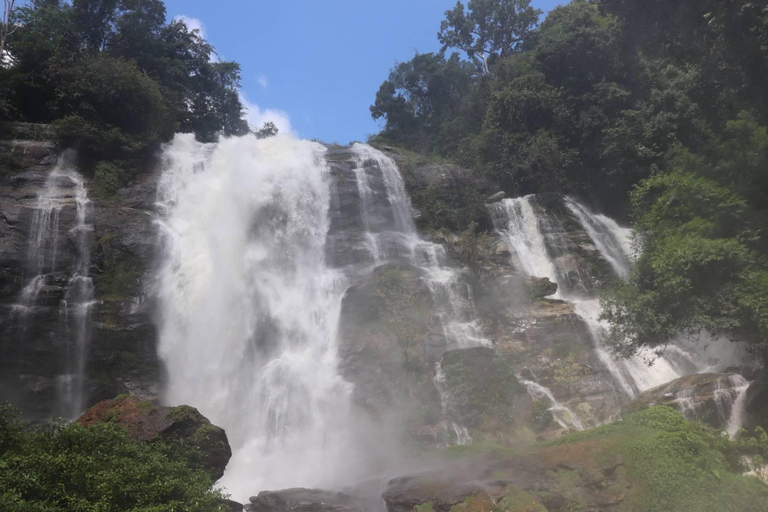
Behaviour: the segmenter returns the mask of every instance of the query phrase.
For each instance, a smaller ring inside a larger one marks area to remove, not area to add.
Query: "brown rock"
[[[175,440],[198,448],[200,452],[200,464],[211,476],[215,481],[221,478],[232,453],[224,430],[214,425],[194,408],[186,405],[171,407],[157,405],[131,397],[117,398],[100,402],[86,411],[76,422],[86,427],[105,422],[115,423],[126,428],[130,436],[138,441],[149,442],[157,440]]]

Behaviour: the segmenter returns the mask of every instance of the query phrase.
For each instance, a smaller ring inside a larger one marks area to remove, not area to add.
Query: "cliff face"
[[[82,386],[86,405],[122,392],[130,392],[146,398],[155,398],[159,390],[160,369],[156,353],[156,331],[151,315],[151,300],[147,300],[157,239],[152,217],[155,182],[148,175],[122,190],[116,198],[106,202],[90,198],[83,222],[78,221],[78,192],[76,184],[65,176],[50,178],[61,157],[53,143],[43,140],[8,140],[0,144],[4,166],[0,179],[0,357],[0,400],[9,400],[22,407],[28,420],[43,420],[52,415],[70,415],[62,403],[72,384],[77,352],[76,313],[66,303],[73,296],[74,276],[83,274],[92,279],[93,290],[89,305],[84,359],[86,371]],[[45,136],[45,128],[33,130],[21,125],[12,135]],[[81,252],[88,253],[87,274],[81,267]]]

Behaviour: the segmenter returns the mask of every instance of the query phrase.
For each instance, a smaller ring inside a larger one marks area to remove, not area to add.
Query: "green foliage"
[[[511,410],[514,394],[520,391],[520,386],[510,363],[500,357],[491,349],[481,348],[449,351],[443,356],[441,367],[445,376],[445,383],[450,399],[450,407],[457,415],[462,424],[475,427],[480,426],[487,420],[508,420],[511,416]]]
[[[454,8],[445,12],[446,19],[442,21],[438,38],[444,51],[449,48],[455,48],[466,52],[468,56],[479,60],[478,66],[484,73],[489,73],[489,62],[517,51],[530,35],[541,14],[540,10],[532,8],[529,0],[469,0],[466,12],[463,3],[458,2]]]
[[[95,167],[91,190],[93,196],[102,199],[109,199],[115,196],[119,190],[125,183],[125,171],[113,164],[105,161],[100,161]]]
[[[97,294],[102,300],[119,300],[132,295],[138,285],[138,281],[141,276],[142,270],[142,265],[139,259],[130,255],[121,253],[117,253],[106,259],[99,275],[95,282],[95,286]]]
[[[271,137],[277,135],[279,130],[273,122],[265,122],[261,128],[255,132],[256,137],[260,139]]]
[[[658,174],[640,183],[632,195],[641,252],[628,281],[619,283],[603,295],[604,318],[612,324],[611,336],[618,351],[624,354],[634,354],[640,347],[663,345],[680,331],[695,336],[702,330],[759,342],[768,339],[768,266],[764,256],[765,242],[760,235],[768,207],[763,193],[768,165],[768,135],[764,129],[746,118],[728,123],[723,135],[697,153],[681,150],[673,152],[668,159],[669,172]]]
[[[554,419],[553,415],[548,404],[539,400],[534,400],[533,412],[531,422],[534,431],[541,432],[547,429]]]
[[[590,452],[592,457],[604,457],[613,454],[623,454],[628,479],[633,488],[625,503],[630,509],[651,512],[693,512],[703,510],[761,511],[768,507],[768,487],[755,478],[745,478],[735,473],[744,469],[740,462],[738,445],[711,428],[697,422],[686,422],[680,413],[669,407],[656,406],[630,416],[621,422],[570,435],[551,444],[566,445],[589,440],[602,442],[603,450]]]
[[[168,141],[175,131],[194,132],[200,140],[213,141],[219,134],[240,135],[249,131],[238,95],[240,70],[236,62],[212,61],[213,47],[179,21],[166,22],[165,7],[161,0],[78,0],[71,2],[49,0],[34,2],[15,10],[13,22],[19,27],[8,40],[8,49],[14,58],[13,66],[0,69],[0,91],[6,92],[2,111],[12,120],[53,123],[62,145],[77,147],[86,169],[101,161],[117,163],[127,171],[135,172],[142,168],[158,143]]]
[[[548,510],[534,496],[520,488],[512,486],[508,486],[505,490],[505,495],[498,504],[500,509],[506,511],[537,512],[545,512]]]
[[[5,405],[0,411],[0,504],[5,511],[51,510],[93,511],[100,510],[169,511],[182,510],[206,512],[225,509],[221,502],[222,494],[213,489],[210,477],[192,462],[193,450],[178,444],[163,442],[143,443],[130,439],[123,428],[110,423],[103,423],[87,428],[75,423],[67,424],[56,422],[25,431],[17,414]]]
[[[431,303],[429,297],[421,287],[420,280],[407,270],[392,266],[383,266],[375,269],[375,294],[379,304],[378,313],[382,334],[394,336],[403,358],[403,362],[407,370],[412,365],[420,345],[426,344],[429,329],[430,309]]]
[[[576,192],[591,199],[608,212],[627,214],[628,194],[638,182],[665,169],[667,153],[679,145],[696,152],[712,145],[712,135],[729,131],[726,122],[745,110],[762,125],[768,123],[768,103],[763,92],[768,78],[764,71],[768,60],[768,11],[755,2],[684,1],[671,3],[658,0],[631,2],[624,0],[575,1],[552,10],[534,31],[536,17],[526,1],[476,0],[447,11],[438,38],[445,48],[463,49],[471,63],[455,55],[447,60],[438,55],[417,55],[411,62],[399,64],[381,86],[371,113],[386,122],[382,135],[416,150],[451,159],[497,181],[509,195],[548,192]],[[753,153],[730,146],[721,148],[733,156],[734,170]],[[477,74],[483,56],[487,56],[488,73]],[[759,187],[744,187],[756,196],[768,197]]]

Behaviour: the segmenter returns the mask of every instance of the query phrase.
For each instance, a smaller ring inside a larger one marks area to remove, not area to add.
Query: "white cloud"
[[[195,18],[184,15],[178,15],[173,18],[174,21],[180,21],[184,23],[187,27],[190,32],[198,30],[201,37],[205,39],[206,35],[205,27],[203,23],[200,19]]]
[[[247,109],[246,120],[253,130],[257,130],[263,126],[265,122],[271,122],[275,124],[281,134],[295,134],[290,121],[289,115],[284,111],[276,109],[263,109],[258,105],[249,101],[242,90],[239,94],[241,103]]]
[[[268,85],[268,80],[266,76],[262,73],[256,78],[258,83],[262,88],[266,89]]]

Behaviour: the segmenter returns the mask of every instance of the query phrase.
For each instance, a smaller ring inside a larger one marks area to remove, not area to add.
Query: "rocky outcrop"
[[[246,512],[362,512],[366,509],[364,503],[359,499],[344,493],[335,493],[319,489],[296,488],[277,491],[263,491],[249,499],[250,503],[245,506]]]
[[[75,270],[80,240],[73,229],[77,224],[76,187],[65,177],[48,180],[59,159],[73,160],[74,155],[60,155],[46,126],[17,124],[1,126],[6,137],[16,137],[0,141],[0,399],[22,405],[26,419],[39,420],[72,413],[60,407],[70,377],[66,361],[72,361],[72,326],[65,314],[65,301]],[[90,197],[86,219],[85,249],[90,255],[89,277],[93,279],[94,301],[89,305],[88,344],[86,351],[84,394],[86,404],[122,393],[130,393],[148,399],[157,398],[162,375],[156,349],[157,333],[151,314],[153,304],[147,295],[158,238],[153,216],[156,181],[151,174],[140,177],[108,201]],[[22,295],[33,285],[38,287],[27,301]],[[41,193],[52,185],[48,198],[41,201]],[[41,218],[47,230],[40,232]]]
[[[728,424],[735,403],[741,393],[745,390],[748,383],[741,374],[734,373],[707,373],[685,376],[644,392],[639,395],[631,402],[622,407],[622,414],[627,415],[657,405],[665,405],[674,408],[682,413],[686,419],[702,421],[716,428],[726,428]]]
[[[171,407],[157,405],[131,397],[119,397],[114,399],[102,401],[89,409],[76,421],[86,427],[105,422],[113,423],[124,427],[132,438],[146,443],[158,440],[182,442],[199,450],[199,463],[210,475],[213,480],[218,480],[223,474],[232,453],[224,430],[214,425],[194,408],[186,405]]]
[[[763,368],[755,379],[750,385],[746,392],[745,403],[745,410],[751,419],[752,423],[760,426],[765,429],[768,429],[768,369]]]

